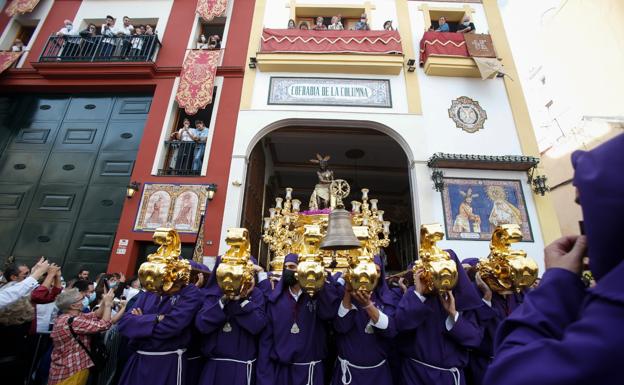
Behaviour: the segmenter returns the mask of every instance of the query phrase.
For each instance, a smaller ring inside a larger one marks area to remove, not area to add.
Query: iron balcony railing
[[[197,143],[193,141],[175,141],[165,141],[166,151],[166,158],[162,168],[158,170],[158,175],[165,176],[199,176],[204,155],[203,150],[205,145]]]
[[[121,62],[125,61],[144,62],[153,62],[157,51],[161,44],[156,35],[140,35],[115,37],[101,36],[84,37],[82,36],[58,36],[54,35],[49,37],[43,52],[40,57],[39,62]]]

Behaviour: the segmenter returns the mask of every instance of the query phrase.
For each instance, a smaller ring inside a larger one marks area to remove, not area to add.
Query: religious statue
[[[309,205],[309,210],[319,210],[333,207],[332,206],[330,190],[330,186],[334,178],[333,171],[327,169],[328,163],[330,156],[328,155],[324,156],[324,157],[317,153],[316,155],[316,159],[311,159],[310,162],[320,165],[317,174],[319,181],[315,186],[315,188],[310,198]]]
[[[493,206],[489,218],[490,225],[494,228],[501,225],[510,224],[522,225],[522,218],[520,210],[508,201],[506,192],[502,186],[489,186],[487,190],[488,197],[492,200]]]

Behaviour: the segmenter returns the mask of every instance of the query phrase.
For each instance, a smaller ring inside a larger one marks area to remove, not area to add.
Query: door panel
[[[72,99],[64,119],[66,121],[73,121],[80,120],[92,122],[93,121],[107,121],[110,115],[110,111],[113,101],[113,99],[109,97],[90,97],[86,98],[78,97]]]
[[[35,183],[39,180],[47,158],[47,153],[41,152],[30,152],[6,151],[4,155],[0,159],[0,182],[5,183]]]
[[[80,213],[80,219],[95,221],[104,220],[116,220],[120,217],[126,195],[126,185],[117,186],[105,185],[91,185],[88,189],[84,202],[84,206]]]
[[[102,272],[107,265],[125,198],[125,187],[129,182],[144,126],[151,104],[151,97],[141,96],[114,97],[110,96],[34,96],[0,98],[0,123],[5,133],[3,142],[7,144],[0,154],[0,259],[15,254],[17,261],[32,264],[41,254],[62,265],[67,276],[75,274],[80,266],[86,266],[93,273]]]
[[[13,254],[18,261],[31,264],[40,256],[45,256],[53,262],[61,265],[67,248],[67,242],[70,240],[73,223],[68,221],[64,222],[40,221],[26,221],[23,226],[18,240],[13,252]]]
[[[41,180],[44,183],[58,182],[63,183],[88,183],[90,177],[97,153],[93,152],[53,152],[49,158]]]

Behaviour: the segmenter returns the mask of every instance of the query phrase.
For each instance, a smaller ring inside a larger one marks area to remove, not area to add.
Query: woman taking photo
[[[56,299],[56,304],[62,314],[56,319],[51,336],[54,346],[51,357],[51,365],[48,385],[60,384],[65,385],[85,385],[89,375],[89,368],[94,365],[86,350],[91,348],[91,341],[90,334],[98,333],[107,330],[111,325],[111,311],[113,304],[114,294],[113,290],[109,290],[107,294],[103,296],[100,308],[92,313],[82,313],[82,306],[83,295],[78,290],[74,288],[63,291]],[[81,346],[73,336],[70,327],[80,340],[85,348]]]

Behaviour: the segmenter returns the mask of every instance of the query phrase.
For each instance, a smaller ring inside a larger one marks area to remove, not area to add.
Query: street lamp
[[[206,187],[207,193],[207,199],[210,201],[212,201],[217,190],[217,184],[211,183]]]
[[[434,184],[434,187],[436,191],[440,192],[443,190],[444,186],[444,178],[443,180],[444,175],[442,171],[440,170],[434,170],[432,173],[431,178]]]
[[[133,181],[127,186],[126,195],[128,199],[131,199],[138,190],[139,192],[140,184],[140,183],[136,181]]]

